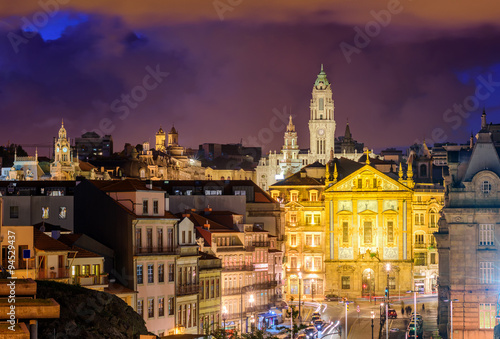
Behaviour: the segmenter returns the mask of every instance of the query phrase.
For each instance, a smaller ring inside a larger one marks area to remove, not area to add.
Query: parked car
[[[326,301],[339,301],[341,298],[338,296],[334,294],[327,294],[324,299]]]
[[[422,327],[417,327],[416,330],[416,335],[418,339],[424,338],[423,337],[423,331]],[[415,334],[415,328],[413,327],[414,328],[409,328],[407,331],[407,337],[410,338],[414,338]]]
[[[320,313],[319,312],[315,312],[311,315],[314,316],[320,316]]]
[[[321,319],[319,315],[313,315],[311,319],[311,324],[314,324],[314,322]]]
[[[396,319],[397,317],[397,313],[395,309],[389,309],[388,312],[388,318],[391,319]]]
[[[319,331],[321,331],[323,327],[324,324],[322,320],[318,319],[319,320],[314,321],[314,327]]]
[[[423,322],[423,319],[421,315],[417,313],[416,315],[417,321],[421,326]],[[410,316],[411,321],[414,321],[415,315],[414,313],[411,313]]]
[[[307,339],[319,338],[318,337],[318,333],[317,329],[313,326],[308,326],[304,331],[305,334]]]

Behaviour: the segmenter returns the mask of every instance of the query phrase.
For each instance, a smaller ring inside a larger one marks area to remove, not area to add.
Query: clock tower
[[[50,165],[50,172],[52,180],[74,180],[75,176],[80,173],[79,163],[78,158],[74,159],[71,150],[71,146],[69,141],[67,137],[66,128],[65,130],[63,121],[58,133],[58,137],[54,143],[54,161]]]
[[[332,98],[332,93],[331,86],[323,69],[323,64],[319,73],[313,87],[310,105],[310,118],[309,122],[310,142],[310,150],[313,157],[324,165],[330,158],[330,151],[334,149],[334,138],[336,124],[334,118],[334,102]]]

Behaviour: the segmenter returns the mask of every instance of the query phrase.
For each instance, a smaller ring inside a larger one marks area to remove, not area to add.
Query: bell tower
[[[66,130],[64,127],[64,122],[62,121],[61,127],[58,133],[58,138],[55,143],[54,156],[55,154],[55,163],[59,162],[64,165],[68,165],[71,161],[72,163],[70,144],[67,138]]]
[[[313,87],[310,105],[310,118],[309,122],[310,144],[310,151],[314,158],[325,165],[329,158],[330,151],[334,149],[334,138],[336,124],[334,118],[334,102],[332,98],[332,93],[331,86],[323,69],[323,65],[321,65],[321,70],[317,77]]]

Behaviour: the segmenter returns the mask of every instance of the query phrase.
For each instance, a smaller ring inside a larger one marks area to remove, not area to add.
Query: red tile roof
[[[34,229],[34,245],[35,249],[45,251],[71,251],[71,248],[62,242],[53,238],[38,230]]]

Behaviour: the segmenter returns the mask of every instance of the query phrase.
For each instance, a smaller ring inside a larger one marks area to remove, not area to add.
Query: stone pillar
[[[36,320],[30,320],[29,324],[30,338],[31,339],[37,339],[38,337],[38,321]]]

